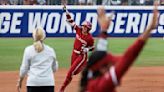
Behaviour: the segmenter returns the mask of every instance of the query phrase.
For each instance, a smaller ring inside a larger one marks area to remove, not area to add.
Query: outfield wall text
[[[0,37],[31,37],[32,32],[36,27],[41,26],[46,30],[47,37],[73,37],[75,36],[75,32],[70,25],[66,22],[66,18],[65,14],[62,9],[62,6],[0,6]],[[153,7],[149,6],[105,6],[106,12],[107,12],[107,16],[109,16],[113,13],[111,24],[107,31],[110,37],[135,37],[142,33],[146,28],[149,24],[152,19],[152,13]],[[98,6],[67,6],[68,9],[73,19],[77,25],[81,25],[81,23],[85,20],[90,21],[92,24],[92,28],[91,32],[93,36],[98,36],[99,32],[99,28],[97,20],[97,11],[96,11]],[[159,6],[158,8],[160,12],[158,17],[159,21],[158,20],[158,25],[154,31],[153,29],[152,36],[155,37],[163,37],[164,35],[164,6]]]

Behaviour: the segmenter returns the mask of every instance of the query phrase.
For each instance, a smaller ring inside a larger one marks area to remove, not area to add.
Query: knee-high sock
[[[64,92],[65,89],[69,84],[72,80],[72,76],[68,75],[65,80],[60,89],[60,92]]]

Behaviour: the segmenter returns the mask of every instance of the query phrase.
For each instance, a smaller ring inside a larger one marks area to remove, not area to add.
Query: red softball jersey
[[[89,51],[92,51],[94,48],[94,40],[91,34],[88,32],[88,34],[83,34],[82,32],[82,28],[81,27],[76,25],[75,23],[71,18],[71,17],[68,12],[66,13],[67,23],[68,21],[70,25],[75,29],[76,33],[76,37],[74,43],[74,47],[73,51],[76,53],[79,53],[80,54],[82,50],[82,48],[89,48]]]
[[[86,90],[86,92],[116,92],[115,88],[120,84],[120,81],[121,79],[128,69],[130,67],[137,57],[142,50],[143,47],[145,43],[142,39],[138,38],[133,45],[129,47],[122,56],[115,56],[110,53],[109,52],[108,57],[109,61],[114,62],[116,63],[110,67],[109,71],[102,76],[100,76],[94,79],[95,78],[89,79],[88,84]]]

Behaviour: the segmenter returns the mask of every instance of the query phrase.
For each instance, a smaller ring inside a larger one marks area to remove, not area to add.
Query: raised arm
[[[101,51],[107,51],[108,47],[108,43],[107,38],[108,37],[107,30],[109,28],[111,21],[111,19],[113,15],[113,14],[112,12],[111,16],[107,17],[106,14],[105,9],[103,7],[99,7],[101,8],[98,8],[97,12],[98,16],[98,21],[100,28],[100,33],[96,48],[96,50]],[[109,54],[109,58],[110,57],[112,62],[115,63],[120,60],[121,56],[115,56],[111,54]]]
[[[117,64],[116,67],[116,73],[119,81],[123,75],[124,75],[127,70],[137,57],[142,50],[143,47],[145,42],[147,41],[150,35],[152,30],[155,28],[156,28],[158,17],[157,3],[154,4],[155,7],[153,11],[153,18],[150,24],[151,25],[148,25],[147,29],[140,35],[135,43],[127,49],[127,50],[124,54],[122,60],[122,62]]]
[[[157,4],[154,4],[155,7],[153,11],[153,18],[150,24],[149,26],[148,24],[148,27],[138,38],[133,45],[129,47],[125,52],[122,58],[121,62],[116,65],[116,73],[119,81],[121,78],[125,73],[130,66],[135,60],[138,56],[142,50],[142,49],[144,46],[150,35],[152,30],[155,28],[156,28],[157,23],[158,21],[157,22],[158,18],[158,15]]]
[[[71,17],[67,9],[65,3],[63,9],[66,14],[66,20],[75,30],[79,28]]]
[[[157,20],[158,11],[157,8],[157,4],[153,5],[155,6],[153,14],[153,19],[148,27],[144,32],[144,33],[140,35],[136,41],[131,45],[119,59],[119,62],[115,62],[117,63],[112,67],[110,68],[109,73],[108,73],[103,77],[99,83],[99,85],[97,87],[101,88],[96,92],[103,92],[105,90],[111,88],[109,87],[114,88],[111,86],[117,86],[119,84],[120,80],[124,74],[125,74],[128,69],[132,64],[138,56],[142,50],[145,44],[149,37],[152,30],[156,27],[157,22],[158,18]],[[104,27],[101,25],[101,22],[99,22],[100,26],[104,29],[108,28],[107,27],[105,24]],[[103,22],[102,20],[102,24],[104,24]],[[109,75],[108,77],[106,76]],[[112,82],[113,84],[110,83]]]
[[[144,32],[144,33],[141,34],[139,38],[145,41],[147,41],[149,37],[152,30],[156,28],[158,21],[158,17],[159,11],[157,10],[158,4],[156,1],[154,5],[153,16],[152,20],[150,24],[150,26],[149,24],[147,28]]]
[[[97,12],[98,16],[98,21],[100,28],[101,32],[100,30],[100,33],[98,41],[96,48],[96,50],[101,51],[107,51],[108,42],[107,39],[108,34],[107,36],[107,30],[110,25],[111,19],[112,16],[108,17],[107,18],[106,13],[103,7],[99,7],[101,8],[98,8]]]

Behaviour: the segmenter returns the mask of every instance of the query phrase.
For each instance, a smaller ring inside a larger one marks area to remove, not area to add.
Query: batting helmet
[[[91,30],[92,26],[91,22],[87,21],[84,21],[82,24],[82,26],[86,26],[88,29],[88,31]]]

